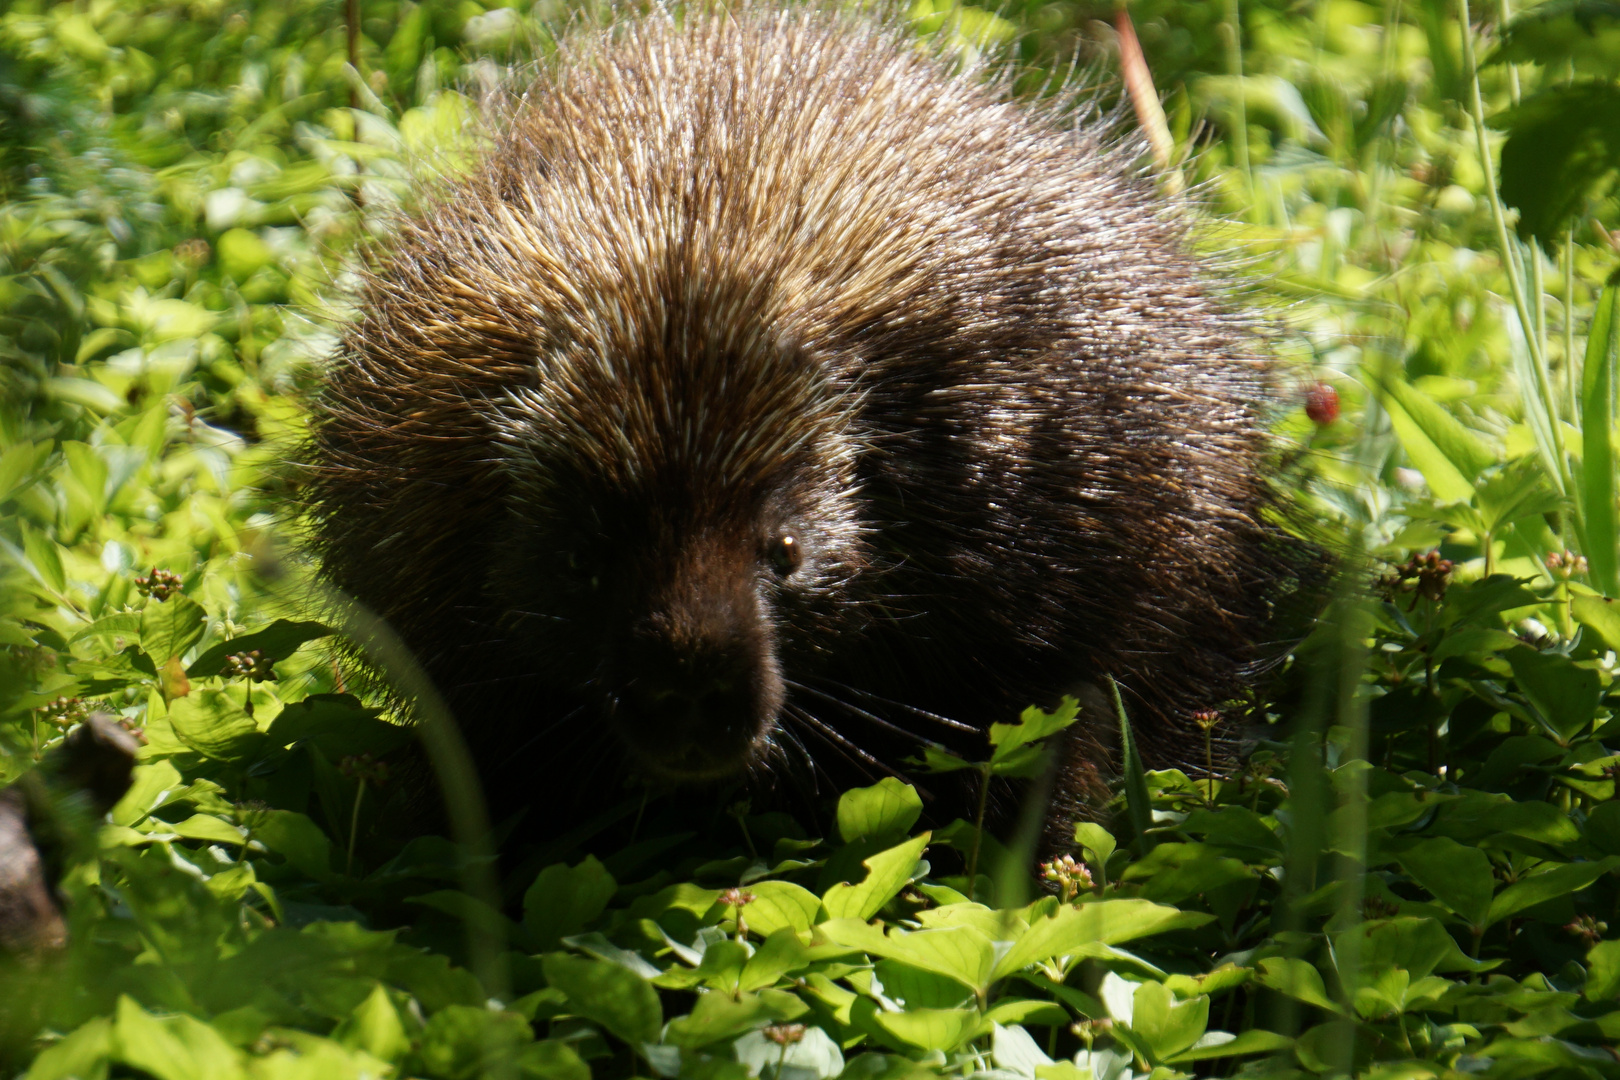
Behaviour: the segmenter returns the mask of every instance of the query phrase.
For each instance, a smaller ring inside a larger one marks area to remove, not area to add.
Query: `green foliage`
[[[53,1077],[612,1076],[827,1078],[943,1075],[1110,1080],[1139,1076],[1613,1077],[1620,1029],[1620,803],[1615,650],[1619,650],[1613,174],[1620,7],[1591,0],[1551,0],[1504,23],[1483,66],[1450,5],[1354,2],[1130,5],[1182,156],[1172,163],[1227,223],[1200,240],[1244,245],[1258,282],[1244,302],[1286,299],[1277,346],[1304,383],[1332,385],[1344,404],[1336,419],[1279,409],[1284,479],[1326,536],[1388,564],[1370,599],[1351,588],[1287,661],[1275,699],[1238,703],[1253,744],[1229,771],[1193,747],[1186,770],[1146,771],[1128,754],[1114,813],[1076,826],[1074,856],[1045,868],[1055,893],[1029,901],[1031,847],[986,835],[983,815],[918,832],[925,800],[900,779],[845,793],[809,837],[740,804],[728,839],[664,836],[650,819],[635,845],[597,857],[563,849],[506,875],[501,911],[465,890],[482,856],[442,837],[391,838],[399,795],[383,770],[412,733],[344,682],[284,534],[285,452],[342,305],[345,259],[406,198],[407,159],[455,169],[467,150],[467,88],[550,45],[551,8],[363,0],[354,72],[339,2],[18,1],[0,19],[0,783],[30,772],[92,707],[144,733],[134,785],[62,878],[73,944],[61,957],[0,963],[0,1074]],[[1016,47],[1038,69],[1113,16],[1113,4],[954,8],[937,0],[911,10],[919,31],[964,54],[1031,29]],[[1083,716],[1073,701],[993,727],[979,761],[926,751],[924,767],[993,785],[1041,781],[1051,740],[1076,721],[1131,733],[1125,716]],[[474,931],[502,947],[478,962]],[[1496,190],[1491,129],[1503,132]]]

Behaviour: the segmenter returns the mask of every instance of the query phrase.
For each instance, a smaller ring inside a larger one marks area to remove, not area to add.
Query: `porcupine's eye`
[[[799,568],[803,559],[802,546],[793,535],[781,534],[767,542],[765,553],[766,559],[779,576],[787,577]]]

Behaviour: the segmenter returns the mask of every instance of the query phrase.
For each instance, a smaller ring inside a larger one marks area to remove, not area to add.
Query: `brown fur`
[[[432,196],[370,263],[361,305],[315,412],[310,510],[316,551],[329,578],[392,623],[458,713],[497,802],[567,787],[591,762],[597,732],[651,773],[698,779],[727,772],[881,774],[928,738],[981,754],[985,727],[1105,674],[1120,679],[1149,759],[1202,751],[1188,717],[1238,693],[1279,577],[1263,523],[1262,371],[1246,328],[1218,305],[1187,252],[1181,225],[1102,128],[1065,129],[1056,109],[1026,109],[974,74],[955,74],[895,29],[827,9],[647,18],[571,49],[520,98],[495,107],[493,144],[470,174]],[[1075,732],[1051,820],[1061,830],[1107,772],[1098,719]],[[795,538],[804,562],[785,578],[769,563],[780,534]]]

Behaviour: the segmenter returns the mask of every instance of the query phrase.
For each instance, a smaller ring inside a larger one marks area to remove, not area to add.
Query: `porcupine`
[[[930,740],[982,757],[987,726],[1111,676],[1120,683],[1149,763],[1203,748],[1190,717],[1240,692],[1283,572],[1268,554],[1264,370],[1249,325],[1220,302],[1186,241],[1185,214],[1165,204],[1110,125],[1015,101],[1004,86],[925,53],[897,26],[825,8],[653,14],[571,46],[524,93],[489,108],[488,144],[469,171],[437,189],[368,260],[358,307],[314,412],[308,491],[314,550],[328,579],[388,620],[458,716],[498,813],[543,796],[550,816],[572,814],[604,781],[587,766],[604,753],[641,776],[689,784],[749,773],[757,784],[883,776]],[[1049,821],[1050,846],[1104,786],[1111,715],[1069,729]],[[948,821],[968,793],[960,790],[931,816]]]

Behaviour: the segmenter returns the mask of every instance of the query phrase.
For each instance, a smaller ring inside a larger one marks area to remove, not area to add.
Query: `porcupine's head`
[[[500,443],[510,484],[489,584],[508,612],[506,627],[552,681],[580,685],[589,703],[647,773],[674,781],[718,778],[763,760],[785,695],[784,680],[836,621],[841,588],[861,560],[847,399],[822,364],[760,320],[770,303],[742,282],[702,287],[703,271],[672,253],[650,295],[621,295],[623,320],[597,319],[598,337],[575,333],[548,350],[537,385],[514,391],[502,413]]]

